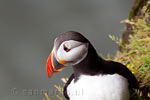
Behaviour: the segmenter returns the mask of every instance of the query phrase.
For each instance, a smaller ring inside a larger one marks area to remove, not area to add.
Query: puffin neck
[[[80,76],[81,75],[92,75],[90,76],[95,75],[100,72],[101,66],[99,66],[103,64],[103,59],[99,57],[96,51],[92,45],[91,44],[90,42],[89,45],[88,53],[84,60],[80,62],[80,63],[73,66],[72,65],[74,74],[75,77],[75,81],[76,79],[77,81]]]

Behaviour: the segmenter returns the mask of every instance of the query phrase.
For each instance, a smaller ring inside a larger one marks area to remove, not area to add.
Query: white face
[[[57,51],[57,58],[60,60],[65,60],[67,65],[68,64],[74,65],[79,63],[80,62],[87,56],[88,52],[88,43],[84,43],[73,40],[67,40],[69,41],[64,41],[60,46]]]

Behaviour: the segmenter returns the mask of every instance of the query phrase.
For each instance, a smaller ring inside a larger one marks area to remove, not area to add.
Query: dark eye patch
[[[63,45],[65,51],[68,52],[71,50],[71,48],[70,50],[67,46]]]

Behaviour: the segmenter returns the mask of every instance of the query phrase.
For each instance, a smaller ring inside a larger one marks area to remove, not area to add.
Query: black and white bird
[[[111,61],[107,61],[103,59],[99,56],[98,55],[96,51],[88,39],[87,39],[81,34],[77,32],[71,31],[70,31],[60,35],[60,36],[56,38],[54,43],[54,47],[47,61],[47,73],[48,77],[50,77],[59,72],[63,70],[66,66],[70,66],[71,65],[73,69],[73,73],[70,77],[64,88],[64,96],[65,96],[67,100],[129,100],[130,96],[130,91],[134,88],[138,88],[137,80],[136,79],[132,73],[130,72],[128,68],[122,64],[117,62]]]

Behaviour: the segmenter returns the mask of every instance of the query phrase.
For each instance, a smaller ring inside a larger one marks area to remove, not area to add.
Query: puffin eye
[[[68,52],[72,49],[70,49],[64,45],[63,44],[64,48],[64,51]]]

